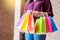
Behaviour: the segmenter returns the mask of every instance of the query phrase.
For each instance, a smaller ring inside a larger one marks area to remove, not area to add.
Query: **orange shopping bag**
[[[34,33],[35,31],[34,23],[34,19],[32,14],[29,14],[28,26],[28,32],[30,33]]]

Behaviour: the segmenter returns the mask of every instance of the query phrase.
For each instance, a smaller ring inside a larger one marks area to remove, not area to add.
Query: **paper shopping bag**
[[[46,22],[45,17],[42,17],[42,33],[46,33]]]
[[[26,13],[27,14],[31,11],[27,10],[27,12],[23,14],[23,15],[19,20],[16,26],[17,26],[17,27],[20,31],[22,26],[23,25],[25,17],[26,17]]]
[[[45,17],[40,17],[40,18],[36,20],[36,25],[35,23],[36,27],[35,25],[36,29],[34,30],[36,30],[36,34],[46,33],[46,24]]]
[[[24,14],[23,15],[19,20],[16,26],[18,26],[16,27],[20,30],[24,21],[24,19],[26,15],[26,13]]]
[[[34,19],[32,14],[29,14],[28,26],[28,32],[30,33],[34,33],[35,31],[34,23]]]
[[[40,19],[36,19],[35,28],[35,34],[39,34],[41,31],[42,22],[42,18]],[[40,23],[40,21],[41,21],[41,22]]]
[[[48,32],[52,32],[52,26],[51,21],[49,16],[47,17],[46,18],[46,31]]]
[[[50,15],[51,25],[52,23],[52,28],[53,32],[58,30],[56,25],[54,21]]]
[[[21,30],[24,32],[27,32],[28,21],[29,17],[28,19],[29,15],[27,12],[25,19],[24,17],[24,22],[23,22]]]

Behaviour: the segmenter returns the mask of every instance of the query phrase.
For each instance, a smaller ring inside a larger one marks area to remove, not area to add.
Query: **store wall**
[[[23,15],[25,3],[25,0],[21,0],[21,17]]]
[[[14,32],[14,13],[15,9],[14,11],[15,7],[14,9],[15,4],[15,0],[0,0],[0,40],[13,40]]]

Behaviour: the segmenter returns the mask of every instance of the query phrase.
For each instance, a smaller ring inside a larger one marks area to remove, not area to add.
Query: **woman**
[[[42,12],[48,15],[48,16],[52,16],[53,17],[52,7],[51,4],[50,0],[26,0],[26,2],[27,2],[25,6],[24,13],[28,10],[33,10],[31,11],[34,16],[34,20],[35,20],[40,17],[41,12]],[[28,34],[23,35],[26,37],[26,40],[42,40],[46,40],[46,34],[38,35]],[[34,39],[33,37],[34,35]],[[28,38],[30,39],[27,39]],[[37,38],[38,39],[36,39],[36,38]],[[24,40],[25,40],[25,39],[24,38]]]

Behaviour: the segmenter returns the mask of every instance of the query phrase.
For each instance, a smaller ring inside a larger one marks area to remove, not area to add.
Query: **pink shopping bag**
[[[52,26],[51,22],[50,17],[47,16],[46,19],[46,31],[48,32],[52,32]]]

